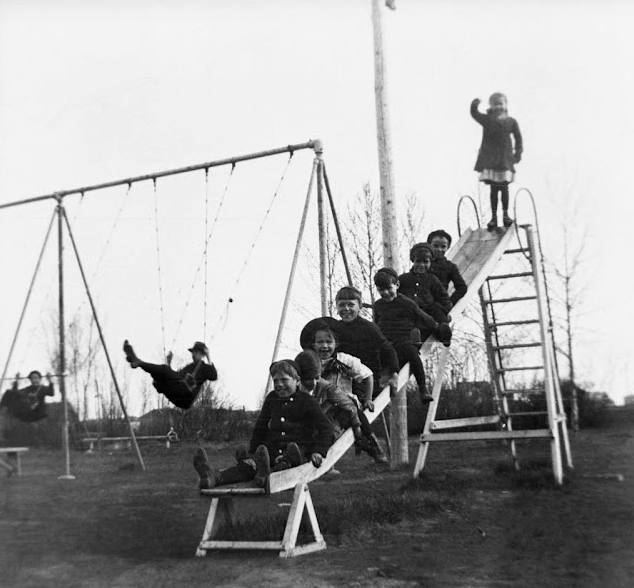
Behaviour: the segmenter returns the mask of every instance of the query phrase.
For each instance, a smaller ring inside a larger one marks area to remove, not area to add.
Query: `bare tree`
[[[422,230],[425,214],[419,195],[415,192],[410,192],[404,196],[404,218],[401,224],[402,233],[399,242],[399,248],[402,258],[408,259],[410,250],[412,245],[425,239],[422,234]]]
[[[585,312],[584,305],[587,282],[584,275],[585,263],[585,244],[588,239],[589,228],[584,219],[580,203],[580,194],[575,190],[574,181],[568,181],[565,186],[559,214],[559,226],[561,233],[561,257],[556,261],[546,261],[548,272],[553,278],[554,286],[549,293],[554,307],[552,312],[553,330],[556,351],[565,358],[568,364],[568,376],[571,386],[570,402],[572,427],[575,432],[579,430],[578,390],[576,383],[574,352],[577,335],[577,321]],[[558,345],[555,330],[562,332],[566,343],[562,346]]]
[[[348,207],[348,221],[345,225],[347,229],[347,248],[351,251],[352,265],[351,271],[357,287],[361,290],[364,299],[371,301],[374,297],[373,288],[374,290],[373,276],[380,266],[379,261],[382,256],[382,243],[380,203],[378,194],[373,193],[369,183],[365,183],[360,194],[358,193]]]

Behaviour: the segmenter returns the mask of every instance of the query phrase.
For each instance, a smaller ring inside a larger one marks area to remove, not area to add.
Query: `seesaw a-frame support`
[[[216,539],[219,528],[223,521],[235,526],[237,519],[237,513],[233,498],[242,497],[252,497],[261,494],[265,494],[265,490],[258,488],[236,488],[218,489],[205,491],[213,496],[202,539],[196,552],[196,556],[205,556],[208,550],[235,549],[250,549],[279,551],[279,556],[285,558],[326,549],[326,544],[320,531],[314,507],[307,483],[302,482],[296,485],[285,528],[284,534],[281,541],[225,541]],[[304,513],[306,513],[313,540],[305,544],[297,545],[298,536]]]

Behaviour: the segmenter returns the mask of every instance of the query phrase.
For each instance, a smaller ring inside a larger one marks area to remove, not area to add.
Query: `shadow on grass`
[[[430,491],[421,485],[412,485],[406,484],[400,491],[387,494],[364,495],[335,502],[316,508],[321,532],[331,544],[340,545],[344,536],[352,536],[361,529],[395,524],[403,520],[430,517],[455,505],[455,497],[446,495],[435,490]],[[288,510],[264,517],[250,517],[232,526],[226,524],[220,528],[218,536],[224,540],[280,540],[284,533],[288,511]],[[307,515],[305,513],[298,538],[300,544],[311,539]]]

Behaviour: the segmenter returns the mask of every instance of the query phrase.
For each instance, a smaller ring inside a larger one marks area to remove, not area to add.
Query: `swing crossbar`
[[[88,192],[150,180],[154,181],[159,178],[222,166],[284,153],[290,153],[305,149],[312,149],[317,150],[322,148],[320,140],[311,140],[305,143],[289,145],[282,147],[208,162],[134,177],[71,189],[60,191],[31,198],[0,204],[0,209],[50,199],[60,201],[64,197],[71,195],[83,195]]]

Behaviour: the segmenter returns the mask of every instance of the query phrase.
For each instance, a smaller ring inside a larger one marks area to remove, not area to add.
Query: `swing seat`
[[[182,380],[175,380],[173,381],[153,381],[152,383],[157,392],[163,394],[173,404],[179,408],[186,410],[191,407],[198,395],[200,388],[196,387],[190,387],[186,381]]]

